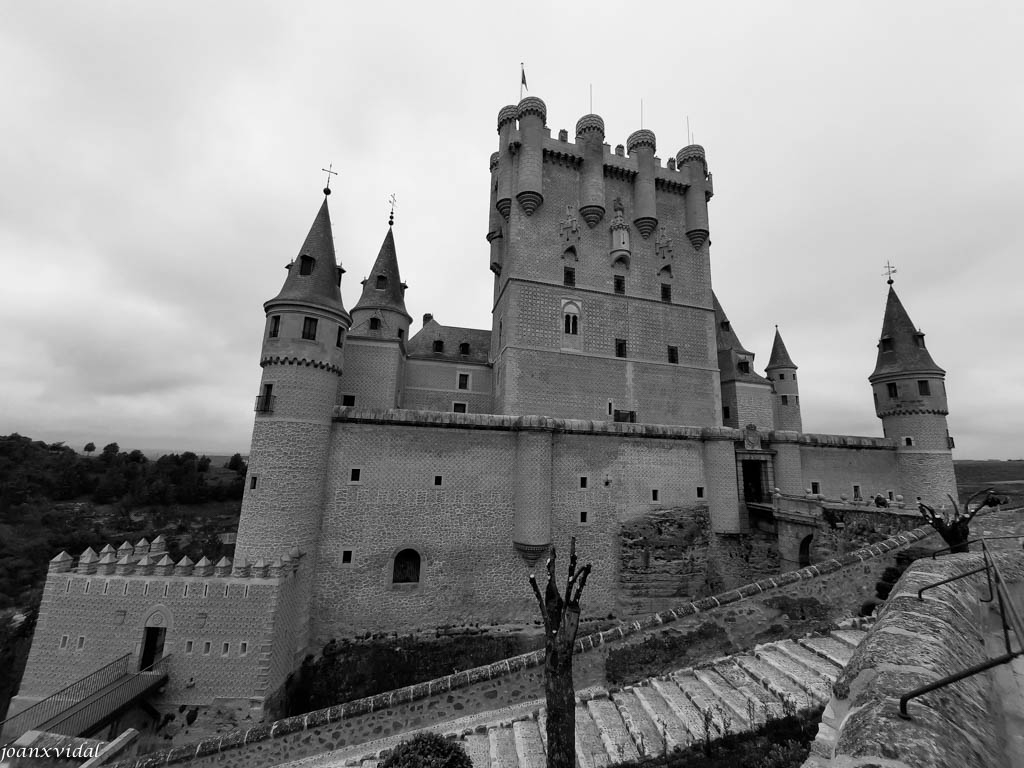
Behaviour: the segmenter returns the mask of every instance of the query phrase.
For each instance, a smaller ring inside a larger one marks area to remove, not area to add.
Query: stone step
[[[797,640],[798,644],[804,647],[842,669],[849,663],[855,649],[836,639],[829,637],[810,637]]]
[[[533,719],[514,721],[512,727],[516,751],[518,758],[518,764],[520,768],[544,768],[546,764],[546,759],[544,747],[542,743],[537,721]]]
[[[490,768],[490,740],[488,734],[484,733],[472,733],[463,738],[463,745],[472,761],[474,768]]]
[[[488,735],[490,742],[490,768],[518,768],[518,759],[513,731],[507,727],[498,726],[488,729]]]
[[[775,644],[755,647],[755,656],[764,663],[774,668],[779,674],[783,675],[807,694],[812,700],[813,704],[825,703],[831,696],[830,686],[818,675],[777,648]]]
[[[614,763],[629,761],[639,759],[639,755],[626,727],[619,714],[618,710],[613,701],[605,698],[596,698],[587,702],[587,708],[599,730],[607,752]]]
[[[782,652],[790,655],[793,659],[802,664],[816,674],[827,679],[830,685],[835,682],[842,670],[842,666],[830,662],[792,640],[782,640],[775,644]]]
[[[853,629],[840,629],[830,631],[831,637],[840,641],[848,645],[852,648],[856,648],[868,633],[864,631]]]
[[[685,747],[693,742],[693,736],[653,685],[635,687],[634,692],[642,707],[661,733],[665,746],[669,752]]]
[[[779,700],[784,711],[787,705],[783,702],[791,702],[795,710],[803,710],[815,705],[816,699],[810,695],[787,675],[776,667],[763,660],[751,655],[734,656],[736,664]]]
[[[663,741],[660,728],[654,723],[640,702],[633,689],[628,688],[622,691],[612,694],[612,699],[618,708],[623,721],[641,757],[661,754],[663,750]]]
[[[733,728],[734,732],[750,730],[751,724],[750,720],[752,704],[748,705],[749,699],[737,690],[712,668],[702,668],[694,670],[695,677],[702,682],[717,699],[728,707],[737,725]],[[754,716],[756,723],[756,710]]]
[[[672,677],[683,692],[698,709],[702,718],[710,717],[715,735],[723,734],[727,731],[735,732],[736,718],[729,708],[728,708],[692,674],[692,670],[685,670],[678,673],[673,673]],[[701,730],[702,738],[704,731],[702,724]]]
[[[714,664],[715,671],[731,684],[733,688],[740,692],[754,703],[755,722],[760,725],[770,719],[774,719],[784,716],[784,711],[780,698],[772,693],[762,683],[733,661],[729,660],[724,660]]]
[[[672,678],[665,679],[651,679],[652,686],[665,701],[678,720],[690,734],[691,741],[701,742],[705,738],[701,713],[680,688]]]
[[[607,751],[598,726],[591,717],[588,709],[585,705],[577,704],[575,711],[576,730],[575,737],[577,765],[581,768],[604,768],[612,763]]]

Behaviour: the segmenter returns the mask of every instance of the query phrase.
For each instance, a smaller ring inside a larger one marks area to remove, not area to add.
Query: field
[[[973,493],[989,487],[993,488],[997,494],[1009,497],[1010,505],[1016,506],[1024,503],[1024,460],[956,460],[955,467],[959,495],[962,501]]]

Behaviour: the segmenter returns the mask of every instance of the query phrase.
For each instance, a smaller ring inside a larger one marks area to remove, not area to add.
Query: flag
[[[521,83],[522,87],[528,90],[527,81],[525,75],[525,70],[524,65],[521,64]]]

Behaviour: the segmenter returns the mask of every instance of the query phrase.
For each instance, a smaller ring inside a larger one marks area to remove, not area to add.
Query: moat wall
[[[166,764],[185,763],[196,766],[268,766],[490,710],[497,706],[538,699],[543,696],[543,651],[537,651],[421,684],[286,719],[216,736],[195,744],[186,745],[116,764],[118,768],[148,768]],[[882,571],[893,564],[897,553],[932,535],[932,529],[921,527],[842,557],[760,581],[579,639],[574,673],[577,689],[604,683],[604,653],[611,645],[640,641],[645,635],[670,628],[691,629],[710,619],[726,627],[735,643],[754,635],[782,614],[771,605],[782,599],[812,598],[829,607],[829,618],[849,615],[869,595]]]

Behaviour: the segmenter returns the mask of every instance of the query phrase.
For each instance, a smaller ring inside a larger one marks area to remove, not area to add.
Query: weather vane
[[[394,220],[394,211],[397,200],[394,193],[389,197],[388,201],[390,205],[389,226],[393,226]]]
[[[885,267],[885,271],[882,275],[887,276],[887,284],[892,286],[893,282],[892,275],[896,273],[897,269],[887,260]]]
[[[339,175],[331,169],[334,167],[332,162],[327,169],[322,169],[327,175],[327,183],[323,191],[325,195],[330,195],[331,193],[329,186],[332,175]]]

